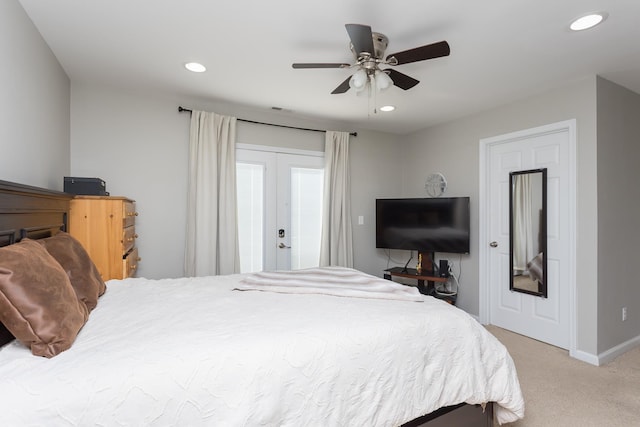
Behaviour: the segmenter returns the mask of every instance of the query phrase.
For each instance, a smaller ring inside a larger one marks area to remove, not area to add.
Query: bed
[[[256,276],[232,275],[215,277],[150,280],[139,278],[108,281],[105,289],[81,298],[78,293],[80,317],[89,300],[85,322],[68,347],[52,355],[34,356],[29,346],[18,340],[3,326],[0,366],[1,425],[176,425],[285,426],[318,425],[415,426],[437,422],[445,417],[471,418],[467,425],[492,425],[493,417],[501,423],[514,421],[524,416],[524,404],[514,365],[505,348],[468,314],[432,297],[415,299],[334,295],[328,291],[293,293],[279,289],[250,289],[245,286]],[[45,242],[65,235],[69,195],[0,181],[0,245],[10,249],[22,244],[46,246]],[[385,286],[384,281],[350,269],[320,269],[320,274],[361,278],[376,286]],[[71,280],[79,275],[64,267]],[[456,421],[447,421],[445,425],[466,425]]]

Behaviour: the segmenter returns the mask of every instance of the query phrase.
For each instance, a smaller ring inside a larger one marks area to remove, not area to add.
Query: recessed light
[[[206,67],[203,65],[199,63],[195,62],[189,62],[184,65],[187,70],[198,73],[201,73],[206,71]]]
[[[574,31],[580,31],[588,29],[593,27],[601,23],[607,18],[608,14],[604,12],[598,12],[585,15],[574,20],[570,25],[570,29]]]
[[[386,112],[390,112],[395,110],[395,106],[389,105],[384,106],[380,107],[380,111]]]

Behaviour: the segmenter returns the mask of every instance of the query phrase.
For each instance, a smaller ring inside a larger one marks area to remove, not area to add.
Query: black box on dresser
[[[106,189],[106,182],[99,178],[79,177],[64,177],[64,192],[69,194],[82,195],[110,196]]]

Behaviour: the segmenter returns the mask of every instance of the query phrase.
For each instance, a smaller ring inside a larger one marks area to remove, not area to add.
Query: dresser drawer
[[[142,259],[138,255],[138,248],[133,248],[123,259],[123,265],[122,278],[134,277],[138,266],[138,262]]]
[[[122,238],[123,245],[123,249],[122,253],[125,254],[131,250],[135,245],[135,239],[137,238],[137,234],[135,232],[135,226],[131,226],[124,228],[123,233],[123,240]]]
[[[131,201],[126,201],[122,203],[123,209],[123,226],[128,227],[134,225],[135,221],[135,217],[138,215],[135,209],[135,202]]]

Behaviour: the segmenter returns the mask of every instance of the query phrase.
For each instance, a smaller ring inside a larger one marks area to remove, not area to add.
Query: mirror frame
[[[509,277],[509,290],[519,292],[546,298],[548,294],[547,289],[548,268],[547,261],[547,168],[509,172],[509,246]],[[514,185],[516,177],[523,175],[541,173],[542,177],[542,208],[540,218],[540,227],[539,234],[544,237],[539,240],[539,252],[542,252],[542,283],[538,282],[538,292],[520,288],[514,287],[514,203]]]

